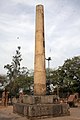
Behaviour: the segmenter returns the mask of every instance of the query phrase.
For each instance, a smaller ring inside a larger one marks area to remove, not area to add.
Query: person
[[[4,106],[5,100],[5,91],[3,91],[2,96],[2,106]]]
[[[7,106],[8,100],[8,93],[6,89],[5,89],[2,94],[2,104],[3,106]]]
[[[23,94],[24,96],[22,89],[19,93],[19,102],[22,103],[23,103]]]

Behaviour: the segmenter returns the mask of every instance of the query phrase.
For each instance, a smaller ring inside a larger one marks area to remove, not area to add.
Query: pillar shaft
[[[44,32],[44,10],[43,5],[37,5],[36,8],[36,24],[35,39],[35,53],[34,68],[34,94],[37,95],[45,95],[46,93],[46,78],[45,63],[45,47]]]

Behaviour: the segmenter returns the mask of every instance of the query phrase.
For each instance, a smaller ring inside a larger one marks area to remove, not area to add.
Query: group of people
[[[2,104],[3,106],[7,106],[8,100],[8,93],[5,89],[4,92],[2,94]]]
[[[22,91],[19,92],[19,98],[17,100],[16,97],[13,97],[11,100],[9,97],[9,91],[8,93],[5,89],[2,94],[2,106],[6,106],[10,103],[15,103],[16,102],[23,103],[23,95],[24,95]]]

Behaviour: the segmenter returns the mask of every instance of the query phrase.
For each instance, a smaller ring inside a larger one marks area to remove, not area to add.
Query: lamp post
[[[48,77],[50,77],[50,63],[51,57],[49,57],[45,59],[48,61]]]
[[[51,57],[47,57],[49,58],[45,58],[48,62],[48,71],[47,78],[48,76],[47,81],[47,94],[50,94],[50,63]]]

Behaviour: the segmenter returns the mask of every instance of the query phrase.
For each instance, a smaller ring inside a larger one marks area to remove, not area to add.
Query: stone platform
[[[55,97],[52,95],[49,96],[24,96],[23,101],[23,103],[15,103],[13,106],[13,111],[14,113],[18,113],[19,114],[27,117],[28,118],[41,118],[50,117],[54,117],[61,116],[70,115],[69,108],[68,104],[62,103],[64,104],[57,103],[59,102],[55,103],[53,98]]]

